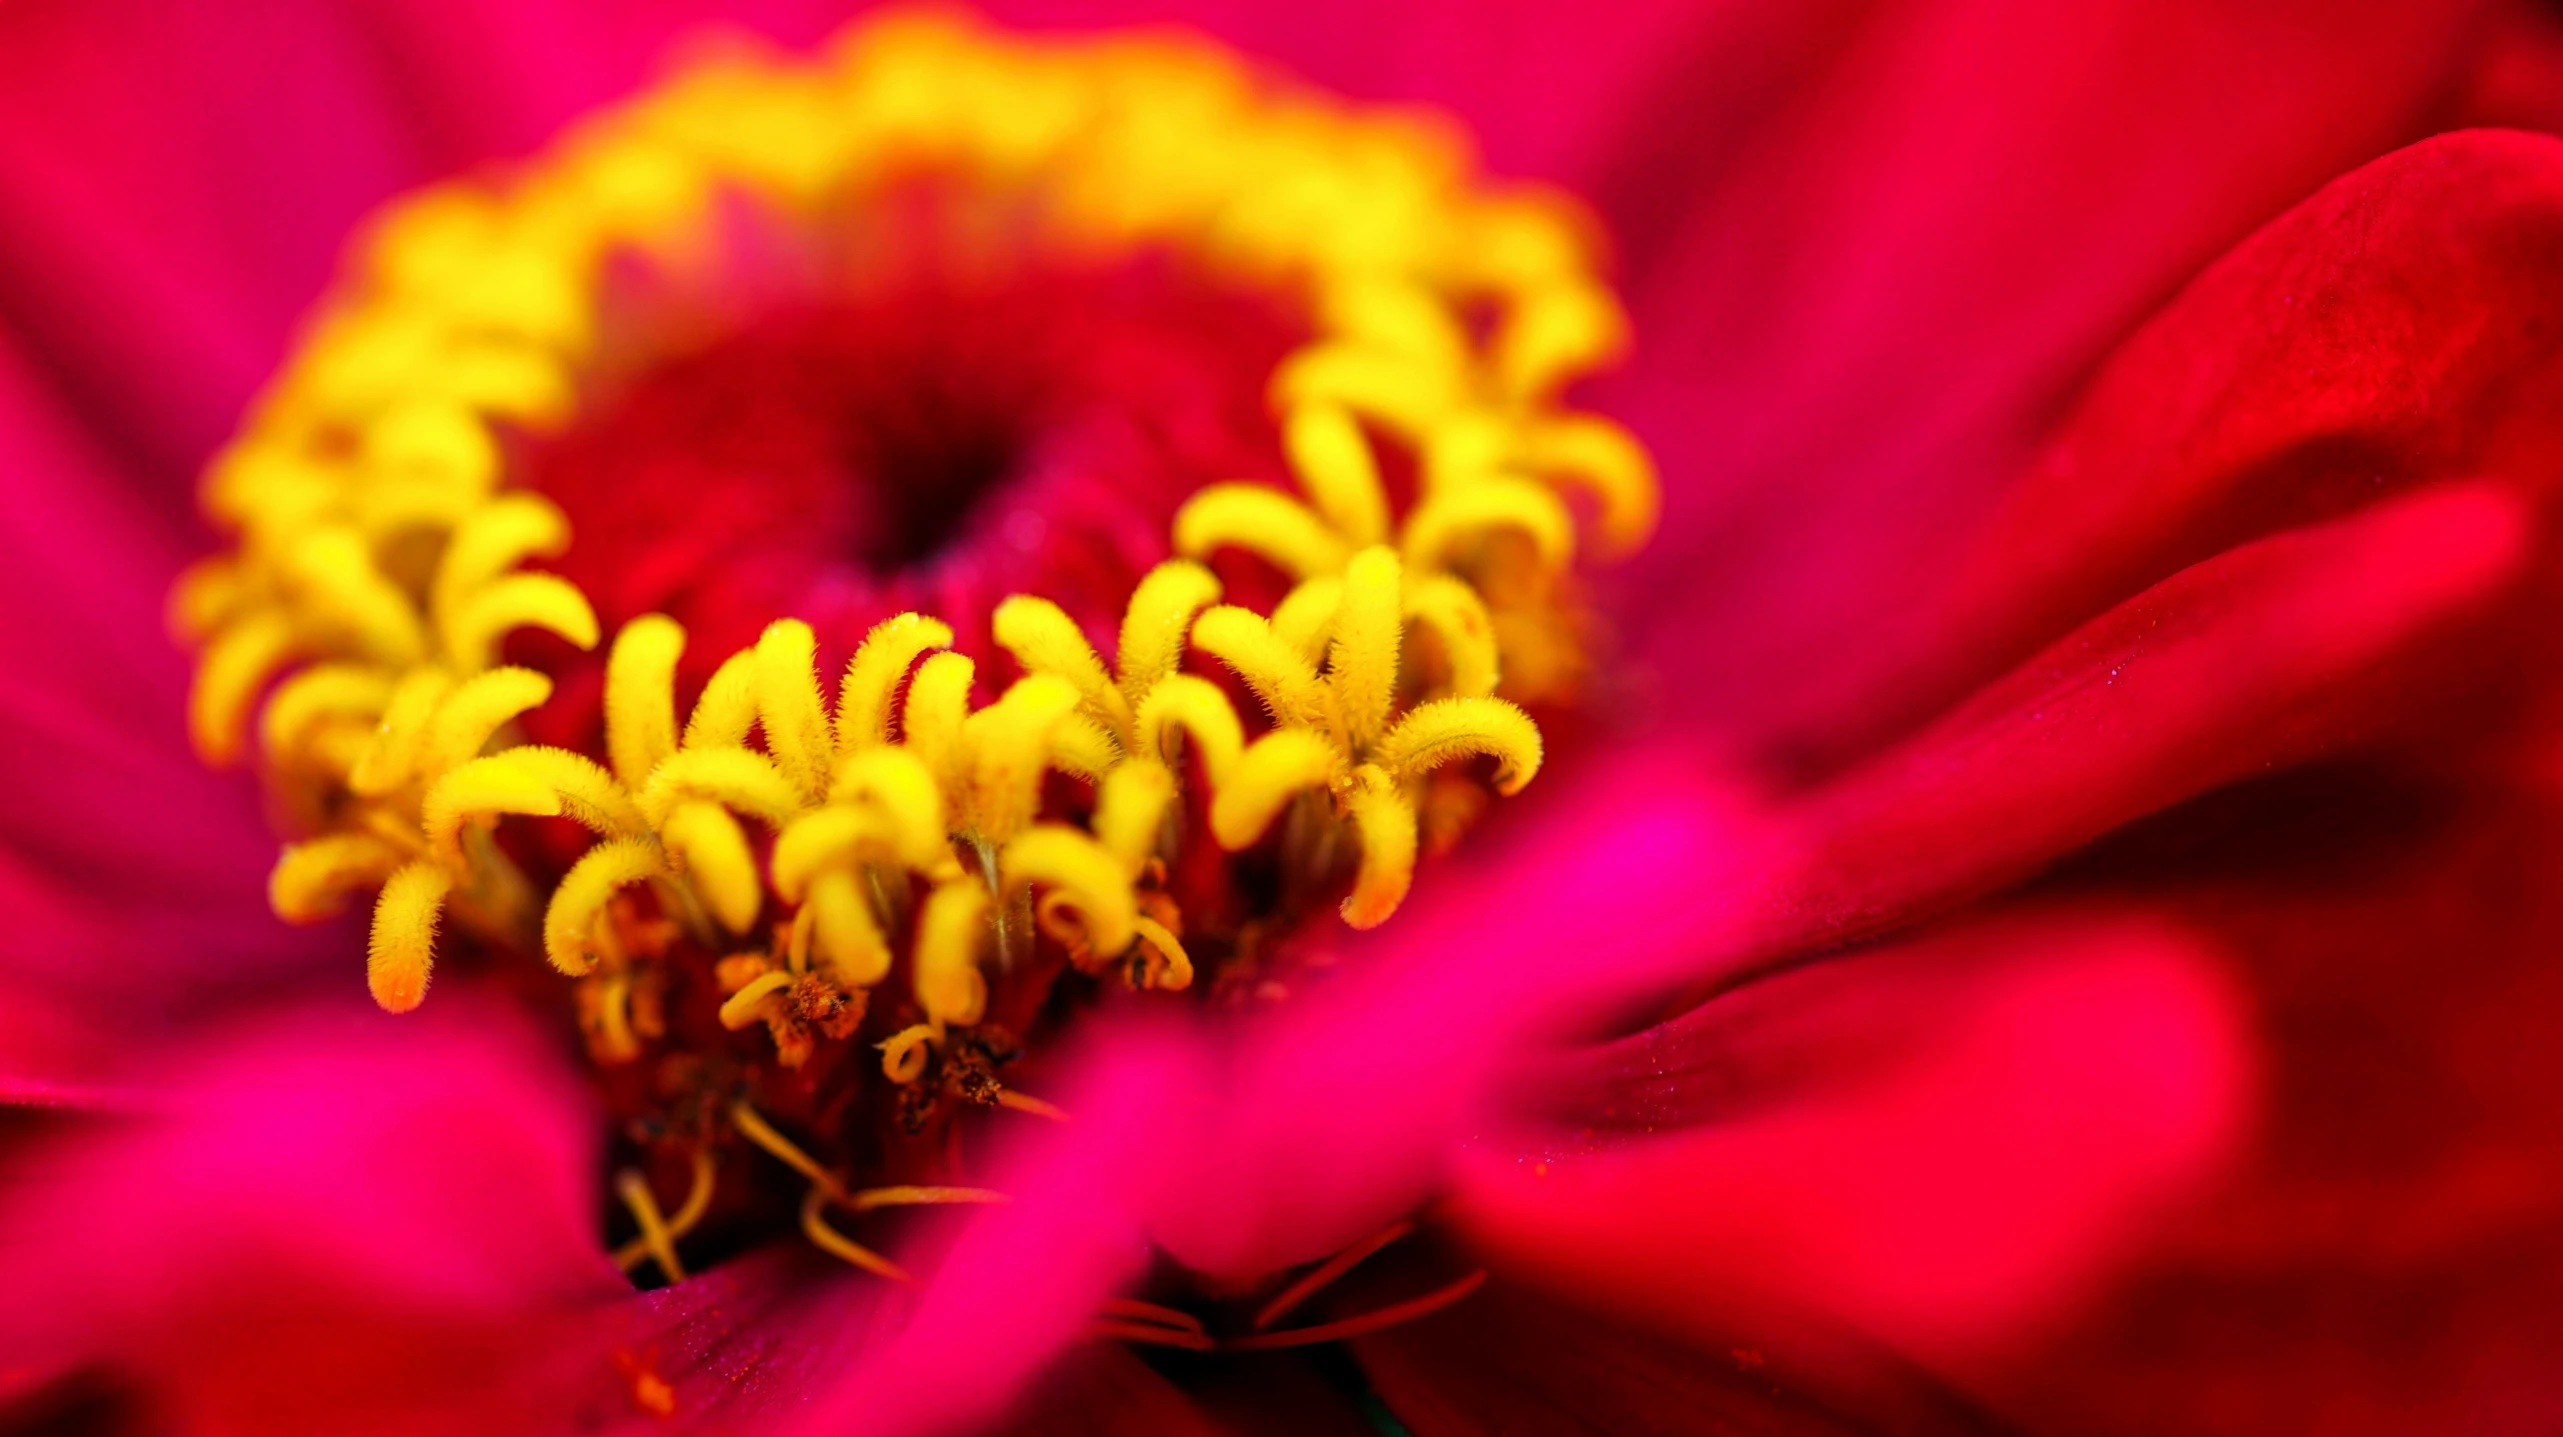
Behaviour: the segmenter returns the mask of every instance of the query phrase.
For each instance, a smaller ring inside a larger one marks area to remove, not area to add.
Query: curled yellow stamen
[[[841,764],[827,794],[831,802],[854,802],[869,805],[887,820],[899,860],[920,872],[932,872],[949,858],[942,796],[929,769],[915,754],[901,747],[875,747],[854,753]]]
[[[1172,772],[1162,763],[1144,760],[1121,764],[1106,776],[1099,788],[1091,827],[1097,839],[1119,859],[1128,875],[1137,875],[1157,849],[1168,811],[1176,798],[1176,783]]]
[[[465,823],[504,815],[557,816],[563,811],[560,799],[551,786],[504,755],[470,761],[442,775],[428,791],[422,806],[422,824],[431,852],[453,872],[464,868],[459,834]]]
[[[634,619],[620,630],[609,653],[606,672],[605,715],[608,750],[614,774],[625,787],[638,792],[658,764],[675,750],[677,737],[673,690],[676,667],[687,641],[683,628],[670,618],[653,614]]]
[[[801,809],[800,794],[767,757],[742,747],[688,747],[662,761],[639,796],[639,807],[654,827],[664,824],[675,805],[688,798],[708,799],[779,828]]]
[[[1117,649],[1120,687],[1126,700],[1134,707],[1178,666],[1195,617],[1221,597],[1220,582],[1205,568],[1192,560],[1176,559],[1157,565],[1139,581],[1127,606]]]
[[[1368,442],[1350,416],[1336,404],[1312,403],[1293,410],[1284,427],[1284,444],[1293,469],[1317,510],[1345,540],[1358,545],[1379,544],[1388,534],[1387,498]]]
[[[969,755],[969,788],[963,814],[968,828],[989,843],[1001,843],[1028,824],[1039,807],[1041,780],[1054,759],[1053,736],[1079,699],[1073,686],[1053,675],[1035,674],[1017,682],[994,704],[968,717],[963,726],[963,744]]]
[[[526,668],[506,667],[481,672],[455,686],[428,721],[417,761],[423,778],[430,782],[479,753],[501,728],[549,699],[554,687],[548,677]]]
[[[376,661],[404,665],[418,661],[425,653],[425,631],[408,596],[378,568],[361,535],[351,528],[329,527],[310,532],[297,544],[285,564],[285,577],[303,599],[306,611],[339,642],[349,644]]]
[[[1307,579],[1295,586],[1275,609],[1270,622],[1274,633],[1313,666],[1324,660],[1344,593],[1343,580],[1339,575],[1324,575]]]
[[[1234,851],[1252,845],[1264,834],[1285,803],[1301,791],[1326,788],[1334,779],[1341,759],[1333,744],[1305,729],[1283,729],[1267,734],[1246,749],[1213,799],[1211,822],[1214,836],[1222,847]]]
[[[383,1010],[396,1013],[412,1011],[423,999],[430,975],[437,931],[451,882],[443,868],[419,861],[399,869],[386,880],[376,903],[369,947],[367,972],[369,991]]]
[[[1135,934],[1136,905],[1124,864],[1111,850],[1082,831],[1060,824],[1039,824],[1013,837],[1000,852],[1000,875],[1008,887],[1050,886],[1064,891],[1083,919],[1086,947],[1099,958],[1113,958],[1129,946]]]
[[[1547,487],[1518,477],[1498,475],[1427,497],[1410,518],[1403,539],[1403,557],[1410,568],[1427,572],[1450,566],[1467,547],[1501,533],[1513,533],[1527,540],[1544,573],[1563,571],[1573,557],[1574,525],[1562,501]]]
[[[683,750],[736,748],[743,746],[757,718],[757,654],[752,648],[731,656],[714,671],[687,721],[680,745]]]
[[[1372,752],[1378,764],[1396,778],[1411,777],[1458,758],[1485,754],[1498,760],[1495,788],[1506,797],[1518,793],[1535,775],[1542,761],[1542,745],[1536,725],[1516,705],[1494,698],[1448,698],[1421,705],[1403,717]]]
[[[319,922],[342,911],[355,890],[380,886],[407,860],[404,851],[377,835],[360,832],[327,834],[285,847],[269,878],[269,899],[272,910],[291,923]]]
[[[1627,341],[1627,318],[1607,291],[1587,281],[1567,281],[1537,289],[1512,311],[1497,338],[1494,357],[1498,380],[1509,394],[1524,397],[1547,396],[1566,376],[1596,368],[1614,358]]]
[[[280,614],[266,613],[249,617],[222,631],[207,648],[200,662],[189,697],[189,733],[198,755],[210,764],[227,765],[238,757],[247,713],[257,693],[289,660],[297,643],[291,627]]]
[[[1148,966],[1147,986],[1162,991],[1181,991],[1189,987],[1195,975],[1191,959],[1178,938],[1168,928],[1145,916],[1134,916],[1132,922],[1140,942],[1156,956],[1156,962]]]
[[[1450,695],[1460,697],[1491,697],[1500,679],[1500,653],[1493,624],[1483,602],[1471,587],[1446,574],[1433,574],[1410,580],[1405,587],[1404,615],[1430,633],[1438,641],[1447,670]]]
[[[976,963],[990,900],[986,889],[974,878],[956,878],[937,885],[929,894],[920,912],[914,959],[914,992],[928,1019],[938,1024],[965,1026],[978,1022],[986,1003],[986,983]]]
[[[1242,728],[1234,710],[1216,686],[1195,675],[1175,675],[1160,682],[1141,703],[1136,725],[1138,753],[1171,764],[1175,757],[1169,742],[1178,731],[1188,737],[1199,752],[1205,773],[1215,789],[1222,784],[1243,748]]]
[[[1595,415],[1569,415],[1534,424],[1519,442],[1520,463],[1553,482],[1562,482],[1591,493],[1599,511],[1599,547],[1606,558],[1627,555],[1644,544],[1656,525],[1660,503],[1659,488],[1653,462],[1645,447],[1620,426]]]
[[[752,979],[722,1003],[718,1015],[723,1027],[733,1030],[739,1030],[761,1021],[763,1009],[768,999],[789,989],[796,980],[795,975],[782,971],[769,971]]]
[[[1345,921],[1357,930],[1376,927],[1396,911],[1411,886],[1418,848],[1418,820],[1414,804],[1381,769],[1367,765],[1358,770],[1343,802],[1358,834],[1362,851],[1354,887],[1340,908]]]
[[[379,717],[389,702],[394,681],[380,669],[350,665],[325,664],[304,669],[280,685],[259,718],[261,751],[270,764],[288,763],[306,745],[314,729],[331,719],[371,721]]]
[[[1008,650],[1028,674],[1052,674],[1072,684],[1084,709],[1111,733],[1127,733],[1130,719],[1129,705],[1095,651],[1066,613],[1052,602],[1033,596],[1015,595],[1000,603],[992,617],[992,632],[998,643]]]
[[[450,678],[442,669],[424,668],[408,672],[394,687],[371,747],[360,757],[349,778],[349,787],[357,795],[378,796],[394,792],[411,779],[428,736],[428,727],[453,686]]]
[[[514,629],[529,627],[548,631],[581,649],[593,649],[600,637],[598,621],[584,594],[565,580],[551,574],[519,573],[494,581],[458,604],[441,632],[445,648],[457,666],[467,671],[485,666],[503,636]]]
[[[456,525],[436,570],[431,591],[431,611],[449,616],[475,592],[527,558],[556,556],[565,550],[569,539],[569,523],[558,507],[538,494],[515,492],[494,497]]]
[[[1402,624],[1401,571],[1394,551],[1374,546],[1353,557],[1344,572],[1342,597],[1334,621],[1328,680],[1339,732],[1355,751],[1367,748],[1383,731],[1395,698]]]
[[[929,656],[918,668],[910,684],[902,719],[905,741],[949,792],[961,792],[963,782],[959,770],[963,752],[963,726],[969,715],[969,696],[975,674],[975,664],[966,656],[948,651]]]
[[[1277,723],[1322,726],[1328,717],[1325,692],[1312,665],[1299,652],[1278,637],[1264,618],[1240,607],[1222,605],[1206,610],[1194,624],[1193,642],[1238,674]]]
[[[754,924],[762,902],[762,887],[745,831],[725,807],[699,798],[676,803],[658,830],[667,857],[688,878],[722,927],[734,934],[745,934]]]
[[[811,880],[808,898],[813,930],[821,954],[840,981],[855,988],[871,987],[887,977],[893,962],[892,955],[850,870],[836,867],[816,873]]]
[[[877,1045],[883,1056],[883,1075],[894,1084],[904,1085],[915,1082],[922,1077],[933,1046],[941,1040],[941,1030],[934,1024],[916,1024],[899,1031]]]
[[[808,802],[816,803],[826,791],[835,742],[819,691],[815,668],[816,637],[808,625],[797,620],[780,620],[766,628],[754,652],[758,716],[774,763]]]
[[[666,873],[666,862],[657,844],[643,838],[612,839],[592,847],[568,871],[555,889],[543,918],[545,954],[555,968],[571,976],[581,976],[590,970],[595,920],[616,891]]]
[[[930,650],[948,647],[954,639],[950,628],[938,620],[909,612],[875,625],[860,644],[841,681],[836,721],[841,757],[889,741],[893,693],[918,658]]]
[[[1337,571],[1349,555],[1350,547],[1313,509],[1276,491],[1250,484],[1224,483],[1207,487],[1188,500],[1176,516],[1173,534],[1174,548],[1188,558],[1204,558],[1223,548],[1236,547],[1265,558],[1296,579]]]

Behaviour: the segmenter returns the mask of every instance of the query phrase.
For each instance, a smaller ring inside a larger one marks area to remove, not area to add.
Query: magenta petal
[[[316,946],[266,913],[263,881],[276,847],[245,778],[207,772],[188,750],[185,732],[186,659],[161,625],[166,593],[182,557],[171,519],[138,503],[129,479],[46,397],[18,354],[0,339],[0,473],[8,476],[10,503],[0,507],[0,542],[14,558],[0,569],[0,612],[44,619],[0,626],[0,720],[11,740],[0,754],[0,780],[12,798],[0,811],[0,900],[10,916],[0,970],[49,977],[70,988],[114,984],[119,1002],[140,1007],[273,970]]]
[[[1245,1034],[1198,1043],[1188,1081],[1162,1085],[1155,1102],[1157,1189],[1148,1195],[1151,1233],[1182,1261],[1215,1272],[1252,1272],[1324,1256],[1425,1199],[1438,1184],[1452,1143],[1475,1122],[1509,1061],[1611,1003],[1712,970],[1720,954],[1704,938],[1723,917],[1710,900],[1750,833],[1750,817],[1679,754],[1638,753],[1586,773],[1509,846],[1436,875],[1398,920],[1358,948],[1342,979]]]
[[[266,1344],[315,1323],[370,1324],[373,1344],[396,1350],[395,1332],[472,1344],[541,1312],[606,1300],[623,1288],[595,1240],[594,1117],[576,1079],[506,1010],[458,990],[426,1021],[397,1024],[368,1008],[303,1009],[234,1031],[152,1074],[159,1106],[118,1126],[76,1126],[17,1155],[17,1176],[0,1211],[0,1251],[13,1275],[13,1298],[0,1312],[0,1367],[27,1374],[101,1361],[176,1408],[241,1401],[263,1382],[260,1405],[332,1400],[280,1363]]]
[[[600,1249],[596,1116],[584,1081],[510,1005],[468,985],[440,988],[434,1005],[397,1020],[365,1007],[297,1009],[233,1029],[149,1072],[148,1105],[118,1119],[63,1126],[13,1151],[13,1184],[0,1208],[0,1255],[14,1276],[0,1327],[0,1405],[62,1374],[85,1373],[177,1431],[246,1437],[363,1432],[430,1437],[492,1431],[768,1431],[832,1386],[900,1320],[898,1294],[797,1249],[746,1258],[663,1292],[635,1295]]]
[[[1693,1128],[1604,1143],[1563,1135],[1487,1147],[1462,1167],[1455,1211],[1462,1226],[1510,1266],[1658,1321],[1712,1332],[1741,1306],[1839,1319],[1912,1351],[1963,1359],[2079,1294],[2135,1227],[2207,1173],[2239,1134],[2247,1084],[2240,1022],[2224,986],[2190,940],[2151,928],[2078,925],[2002,933],[1942,972],[1927,1023],[1890,1056],[1809,1086],[1796,1100]]]

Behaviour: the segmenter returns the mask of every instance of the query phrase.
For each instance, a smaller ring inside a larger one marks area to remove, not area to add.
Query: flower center
[[[1571,560],[1636,544],[1653,522],[1652,466],[1623,430],[1560,401],[1624,336],[1575,211],[1555,196],[1480,181],[1461,143],[1428,116],[1347,107],[1182,40],[1012,41],[937,15],[859,25],[810,63],[727,50],[582,123],[534,160],[401,199],[370,226],[293,357],[206,478],[206,508],[237,542],[184,577],[172,605],[201,654],[190,724],[209,762],[238,757],[255,713],[259,766],[295,829],[270,880],[279,915],[312,922],[371,892],[368,985],[388,1011],[417,1007],[441,956],[566,983],[626,1153],[627,1265],[662,1269],[784,1221],[858,1266],[896,1271],[841,1229],[886,1206],[975,1200],[961,1140],[988,1108],[1057,1116],[1035,1096],[1044,1037],[1110,988],[1248,1002],[1287,990],[1311,932],[1387,921],[1432,849],[1541,766],[1534,710],[1571,701],[1581,660]]]

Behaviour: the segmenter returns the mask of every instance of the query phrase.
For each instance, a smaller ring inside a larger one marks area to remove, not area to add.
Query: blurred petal
[[[0,507],[0,543],[13,557],[0,571],[0,610],[21,618],[0,628],[0,788],[0,1007],[0,1089],[61,1098],[69,1088],[94,1089],[186,1009],[219,991],[348,952],[346,933],[294,933],[266,912],[263,878],[276,850],[249,785],[235,775],[210,774],[190,754],[184,735],[185,660],[159,622],[166,592],[181,560],[171,515],[152,512],[115,465],[38,385],[23,358],[0,339],[0,472],[9,475],[10,503]]]
[[[1403,1425],[1419,1437],[1510,1432],[1555,1434],[1680,1433],[1750,1434],[1754,1437],[1844,1437],[1857,1433],[1969,1433],[1987,1430],[1987,1420],[1915,1369],[1877,1352],[1836,1341],[1812,1343],[1804,1356],[1740,1334],[1705,1348],[1630,1324],[1608,1312],[1569,1306],[1498,1278],[1464,1302],[1424,1319],[1356,1340],[1361,1366]]]
[[[74,1128],[22,1155],[0,1216],[0,1242],[16,1287],[0,1323],[9,1370],[40,1372],[97,1360],[136,1374],[177,1406],[234,1401],[232,1386],[289,1383],[308,1392],[268,1391],[263,1403],[351,1401],[320,1371],[290,1374],[262,1346],[331,1314],[369,1324],[359,1345],[398,1351],[388,1332],[486,1342],[531,1313],[610,1299],[620,1284],[594,1242],[593,1115],[570,1073],[540,1053],[535,1037],[502,1011],[458,993],[438,1016],[390,1035],[381,1016],[351,1009],[301,1012],[243,1027],[159,1073],[160,1108],[119,1125]],[[406,1360],[429,1369],[435,1361],[413,1349]]]
[[[2079,1294],[2139,1225],[2203,1178],[2241,1133],[2246,1081],[2243,1036],[2232,1000],[2191,941],[2156,929],[2059,926],[1968,940],[1901,960],[1939,967],[1907,1013],[1915,1029],[1890,1054],[1862,1056],[1851,1042],[1828,1045],[1846,1058],[1787,1101],[1696,1127],[1604,1140],[1565,1135],[1481,1149],[1462,1170],[1455,1219],[1508,1266],[1661,1323],[1708,1331],[1757,1306],[1838,1318],[1906,1350],[1945,1357],[2016,1337],[2021,1325]]]
[[[2525,488],[2549,489],[2563,465],[2563,367],[2551,339],[2563,319],[2563,140],[2489,131],[2444,137],[2399,152],[2333,184],[2228,256],[2118,352],[2071,417],[1955,565],[1944,599],[1879,645],[1882,658],[1901,642],[1917,671],[1890,702],[1845,710],[1843,721],[1872,723],[1946,698],[1954,683],[1977,680],[2125,595],[2221,548],[2287,526],[2374,504],[2429,480],[2483,475]]]
[[[182,1430],[209,1433],[441,1433],[524,1430],[739,1430],[793,1409],[838,1376],[891,1315],[880,1284],[811,1281],[806,1254],[741,1261],[676,1289],[636,1296],[602,1254],[597,1231],[596,1118],[583,1080],[509,1007],[464,987],[400,1021],[365,1008],[301,1009],[243,1024],[154,1072],[156,1105],[118,1123],[68,1127],[20,1148],[0,1217],[0,1252],[12,1274],[12,1300],[0,1314],[0,1398],[60,1373],[94,1371]]]
[[[2563,797],[2550,768],[2536,778],[2461,750],[2337,764],[2268,778],[2163,815],[2079,859],[2054,885],[2106,901],[2144,903],[2212,936],[2257,1010],[2268,1099],[2249,1159],[2197,1210],[2160,1234],[2136,1282],[1979,1388],[2038,1431],[2246,1434],[2313,1424],[2352,1437],[2430,1430],[2538,1434],[2563,1421],[2563,1385],[2542,1335],[2563,1324],[2563,1154],[2551,1140],[2563,1113],[2563,909],[2553,875],[2563,858]]]
[[[2443,486],[2346,519],[2247,544],[2180,573],[2088,624],[1907,743],[1807,803],[1804,843],[1740,918],[1751,944],[1765,953],[1864,933],[2012,882],[2115,827],[2249,774],[2337,751],[2373,736],[2389,717],[2436,693],[2410,683],[2429,647],[2520,573],[2527,538],[2522,507],[2500,488]]]
[[[1654,446],[1668,478],[1666,536],[1635,565],[1630,599],[1675,695],[1748,736],[1828,712],[1838,675],[1803,655],[1859,650],[1880,618],[1924,587],[2016,468],[2075,379],[2148,307],[2226,245],[2330,176],[2418,134],[2469,34],[2474,6],[2125,0],[2069,7],[1953,0],[1870,11],[1836,59],[1767,122],[1706,156],[1679,151],[1686,117],[1716,103],[1670,64],[1648,128],[1660,151],[1601,192],[1606,215],[1639,188],[1688,195],[1682,221],[1651,226],[1665,248],[1633,254],[1629,277],[1643,356],[1609,398]]]

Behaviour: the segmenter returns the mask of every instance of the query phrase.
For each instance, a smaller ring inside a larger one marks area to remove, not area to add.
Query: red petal
[[[1599,1311],[1566,1306],[1498,1279],[1444,1312],[1356,1341],[1361,1365],[1398,1421],[1420,1437],[1519,1432],[1549,1434],[1695,1433],[1723,1437],[1836,1437],[1885,1431],[1912,1434],[1981,1432],[1985,1425],[1964,1403],[1890,1357],[1835,1339],[1811,1342],[1801,1333],[1788,1334],[1798,1351],[1783,1350],[1764,1337],[1728,1336],[1706,1346],[1691,1345]]]
[[[2165,294],[2227,246],[2338,172],[2426,132],[2479,5],[2118,0],[2063,6],[1939,0],[1913,5],[1794,7],[1834,21],[1838,50],[1750,123],[1729,123],[1734,90],[1703,86],[1668,58],[1647,135],[1603,190],[1606,210],[1677,207],[1682,220],[1651,227],[1674,244],[1630,256],[1641,358],[1613,398],[1657,447],[1668,478],[1666,539],[1638,561],[1646,627],[1676,693],[1750,733],[1785,715],[1830,721],[1831,667],[1873,643],[1874,629],[1931,584],[2084,373]],[[1772,69],[1805,62],[1781,47]]]
[[[2563,988],[2563,908],[2554,876],[2563,855],[2563,813],[2553,775],[2477,769],[2468,753],[2428,762],[2346,764],[2264,780],[2166,815],[2080,859],[2057,883],[2154,906],[2208,932],[2234,958],[2258,1019],[2268,1098],[2249,1160],[2188,1220],[2162,1233],[2138,1280],[1984,1388],[2040,1431],[2243,1434],[2311,1428],[2356,1437],[2435,1431],[2543,1434],[2563,1423],[2563,1381],[2547,1339],[2563,1322]]]
[[[1610,1302],[1621,1312],[1713,1335],[1741,1313],[1805,1313],[1844,1322],[1904,1350],[1945,1357],[1970,1355],[2079,1296],[2141,1226],[2209,1171],[2238,1132],[2245,1076],[2231,1000],[2186,941],[2158,930],[2081,925],[2035,928],[1961,940],[1905,961],[1934,963],[1940,994],[1914,1014],[1904,1042],[1777,1103],[1706,1125],[1640,1137],[1560,1136],[1528,1148],[1508,1140],[1466,1167],[1454,1202],[1458,1222],[1511,1269]]]
[[[1848,719],[1875,728],[1983,677],[2128,594],[2224,547],[2286,526],[2365,506],[2429,480],[2482,475],[2529,487],[2549,484],[2563,446],[2563,358],[2552,342],[2563,321],[2563,141],[2488,131],[2445,137],[2399,152],[2331,185],[2220,262],[2120,351],[1957,567],[1946,594],[1878,647],[1890,655],[1902,641],[1914,668],[1893,700],[1862,705]]]
[[[2520,505],[2489,487],[2455,486],[2424,493],[2355,517],[2251,543],[2181,573],[2086,625],[1909,742],[1811,800],[1801,818],[1805,847],[1759,897],[1751,942],[1766,951],[1856,935],[1996,888],[2125,823],[2251,773],[2339,750],[2371,736],[2410,699],[2408,661],[2517,573],[2526,536]]]

